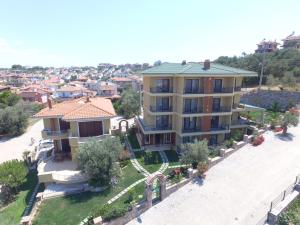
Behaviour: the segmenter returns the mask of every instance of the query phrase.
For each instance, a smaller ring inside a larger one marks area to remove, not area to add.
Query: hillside
[[[264,76],[263,83],[266,83],[270,85],[281,84],[290,86],[295,85],[297,81],[300,82],[300,51],[295,49],[282,49],[272,53],[265,53],[265,59]],[[244,55],[239,57],[233,56],[235,57],[222,56],[214,61],[221,64],[254,71],[260,73],[261,67],[261,63],[263,59],[263,53],[255,53],[253,54],[242,54]],[[246,85],[257,84],[258,82],[258,78],[248,78],[244,80]]]

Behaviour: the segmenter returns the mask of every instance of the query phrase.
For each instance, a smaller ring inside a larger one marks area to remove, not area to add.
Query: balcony
[[[63,139],[68,138],[69,134],[69,131],[71,130],[63,130],[57,131],[53,131],[49,129],[44,129],[42,132],[42,138],[45,139]]]
[[[221,112],[219,113],[226,112],[231,112],[231,107],[221,107],[217,108],[213,108],[212,111],[214,113],[216,113]]]
[[[171,124],[165,125],[166,126],[161,125],[157,125],[155,126],[151,125],[147,125],[144,120],[144,119],[140,117],[136,117],[137,120],[142,127],[144,131],[163,131],[172,130],[172,128]]]
[[[234,87],[234,91],[236,92],[240,92],[241,90],[241,86],[236,86],[238,87]]]
[[[224,125],[215,126],[211,127],[210,131],[224,131],[229,130],[229,125],[224,124]]]
[[[172,106],[150,106],[150,111],[153,112],[172,112]]]
[[[204,89],[200,88],[198,89],[184,89],[184,94],[203,94],[204,93]]]
[[[173,93],[173,88],[171,87],[150,87],[150,92],[153,93]]]
[[[202,107],[201,107],[197,109],[193,109],[189,108],[183,109],[183,114],[196,114],[203,113],[203,111]]]
[[[222,88],[214,88],[213,93],[233,93],[233,87],[224,87]]]
[[[195,128],[184,128],[182,129],[182,133],[190,133],[201,132],[201,128],[197,127]]]
[[[246,119],[241,119],[243,118],[236,120],[232,120],[231,122],[231,126],[237,127],[242,126],[255,125],[255,123]]]

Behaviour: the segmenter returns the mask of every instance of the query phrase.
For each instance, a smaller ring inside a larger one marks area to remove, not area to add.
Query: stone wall
[[[288,110],[289,106],[289,104],[294,103],[295,105],[300,103],[300,92],[284,91],[272,91],[262,90],[260,91],[253,91],[242,95],[240,102],[244,104],[247,104],[256,106],[268,109],[270,109],[275,102],[278,102],[279,106],[282,111],[284,111]]]

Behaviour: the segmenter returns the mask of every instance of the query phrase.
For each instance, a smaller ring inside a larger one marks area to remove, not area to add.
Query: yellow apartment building
[[[160,65],[146,70],[142,72],[143,78],[143,115],[136,118],[137,130],[137,137],[140,144],[143,148],[151,150],[165,150],[172,149],[176,150],[180,149],[181,144],[193,141],[195,139],[208,139],[210,145],[222,143],[230,133],[232,129],[242,129],[245,131],[249,125],[248,121],[240,117],[240,111],[262,110],[263,109],[240,104],[240,99],[242,83],[244,77],[256,77],[257,73],[212,63],[208,59],[203,63],[164,63]]]

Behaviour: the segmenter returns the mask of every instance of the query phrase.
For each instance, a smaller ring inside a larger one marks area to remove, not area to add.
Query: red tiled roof
[[[54,104],[51,109],[45,108],[35,115],[35,117],[61,117],[66,120],[87,119],[99,118],[108,117],[112,117],[116,115],[115,111],[110,100],[104,98],[99,97],[95,98],[90,98],[87,103],[86,98],[82,98],[74,100],[62,102],[63,103]]]

